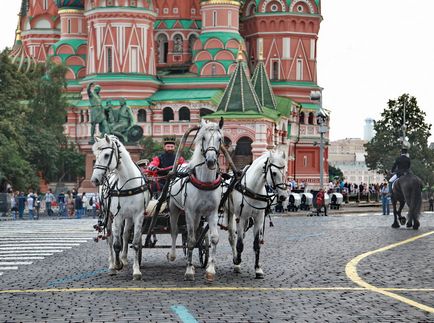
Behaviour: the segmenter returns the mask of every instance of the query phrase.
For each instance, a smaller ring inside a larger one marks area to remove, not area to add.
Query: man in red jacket
[[[316,198],[317,215],[319,216],[321,212],[321,209],[324,208],[324,215],[327,216],[327,209],[325,203],[325,194],[324,189],[319,189],[321,190],[317,193]]]
[[[148,174],[155,177],[159,177],[167,175],[172,168],[175,161],[176,154],[175,149],[175,137],[165,137],[164,140],[164,152],[158,156],[155,156],[149,164],[147,170],[148,168]],[[157,182],[155,187],[151,187],[153,192],[160,192],[166,182],[165,178],[159,178]],[[178,164],[182,164],[185,163],[185,159],[181,156],[178,161]]]

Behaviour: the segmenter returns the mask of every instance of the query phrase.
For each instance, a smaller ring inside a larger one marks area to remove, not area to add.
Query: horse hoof
[[[417,229],[421,226],[420,225],[419,221],[415,221],[414,226],[413,224],[413,229],[415,230],[419,230]]]
[[[184,279],[186,281],[193,281],[195,280],[194,275],[195,274],[185,274]]]
[[[407,228],[411,228],[413,226],[412,222],[409,221],[406,225]]]
[[[141,280],[142,276],[141,274],[134,274],[133,276],[133,280],[136,281],[137,281]]]
[[[205,278],[208,283],[210,283],[214,281],[215,279],[215,274],[207,272],[205,274]]]
[[[121,262],[114,268],[119,271],[123,269],[123,263]]]
[[[109,275],[111,276],[115,276],[117,273],[115,269],[109,269]]]
[[[233,267],[235,273],[240,274],[241,273],[241,269],[240,265],[235,265],[234,268]]]
[[[392,225],[392,228],[398,228],[401,226],[396,222],[395,221]]]
[[[264,279],[264,274],[262,273],[256,273],[255,278],[258,279]]]
[[[401,224],[402,225],[406,224],[406,218],[404,217],[400,218],[399,220]]]

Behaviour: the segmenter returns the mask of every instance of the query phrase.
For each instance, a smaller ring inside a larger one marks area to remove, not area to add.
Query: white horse
[[[188,238],[187,267],[185,274],[185,280],[194,280],[194,267],[192,264],[192,254],[196,244],[196,233],[202,216],[208,221],[210,238],[212,246],[205,277],[209,281],[213,281],[215,277],[215,264],[216,248],[219,238],[217,227],[218,217],[218,208],[221,196],[221,190],[219,189],[221,182],[218,166],[218,157],[223,135],[221,130],[223,126],[223,118],[219,124],[215,123],[205,123],[203,120],[195,140],[195,149],[191,160],[188,165],[190,172],[190,176],[181,180],[175,181],[170,189],[169,205],[172,241],[172,248],[167,257],[173,262],[176,258],[176,240],[178,232],[178,219],[181,212],[185,211]]]
[[[265,211],[270,208],[274,198],[277,195],[278,200],[282,202],[286,199],[287,195],[284,172],[286,167],[286,162],[284,153],[280,152],[265,152],[250,165],[239,180],[234,189],[230,194],[228,200],[225,204],[225,211],[228,223],[229,239],[233,254],[234,271],[240,274],[241,255],[244,247],[243,240],[246,231],[252,224],[250,219],[253,219],[254,231],[253,229],[254,241],[253,248],[255,252],[255,266],[256,278],[264,279],[264,274],[259,262],[260,250],[260,246],[263,242],[265,219]],[[267,193],[266,185],[276,192],[277,193]]]
[[[114,136],[105,135],[103,139],[95,138],[95,142],[92,148],[93,152],[96,157],[96,160],[91,180],[95,186],[100,186],[101,202],[101,210],[105,213],[104,224],[107,230],[107,239],[109,247],[109,269],[111,275],[116,275],[116,270],[120,270],[128,263],[127,259],[128,243],[131,230],[134,225],[134,236],[132,242],[132,246],[135,250],[135,255],[133,267],[133,280],[140,280],[142,276],[140,269],[140,263],[142,244],[142,228],[144,217],[146,207],[150,200],[150,193],[144,178],[141,172],[137,166],[132,160],[128,152],[121,142]],[[122,226],[125,228],[122,235]],[[121,257],[118,256],[122,249]]]

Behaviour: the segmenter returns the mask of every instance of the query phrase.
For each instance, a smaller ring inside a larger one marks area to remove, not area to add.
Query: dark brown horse
[[[393,228],[399,228],[400,224],[404,225],[406,221],[405,217],[401,216],[401,212],[406,202],[409,207],[406,226],[409,228],[413,227],[416,231],[420,225],[419,218],[421,210],[422,200],[422,183],[421,179],[412,173],[407,174],[402,176],[394,183],[392,193],[392,201],[394,217],[394,221],[392,225]],[[398,210],[397,205],[398,201],[400,205]]]

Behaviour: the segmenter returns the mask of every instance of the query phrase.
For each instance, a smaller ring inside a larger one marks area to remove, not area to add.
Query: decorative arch
[[[79,46],[76,52],[77,55],[86,55],[87,53],[87,45],[85,44],[80,46]]]
[[[50,29],[52,28],[52,24],[51,24],[50,20],[44,17],[40,17],[42,18],[35,20],[37,21],[32,21],[33,28],[44,29]]]
[[[309,0],[297,0],[299,1],[294,1],[290,6],[289,11],[294,12],[294,11],[299,12],[296,6],[299,5],[303,6],[303,8],[307,9],[307,10],[310,14],[314,14],[315,12],[315,8]]]
[[[66,59],[65,64],[69,66],[75,65],[79,65],[83,66],[86,65],[85,62],[82,57],[76,56],[71,56]]]
[[[74,54],[74,50],[71,45],[67,44],[60,45],[57,49],[55,54],[59,55],[62,54]]]
[[[86,72],[86,67],[84,67],[80,69],[77,73],[77,78],[83,78],[87,75]]]
[[[206,64],[205,64],[202,69],[201,71],[201,75],[208,75],[212,76],[217,75],[226,75],[226,71],[224,67],[221,63],[217,62],[210,62]]]
[[[179,115],[179,121],[190,121],[190,111],[188,107],[181,107],[178,113]]]
[[[65,79],[66,78],[68,80],[72,80],[76,79],[75,74],[72,69],[71,69],[68,67],[66,67]]]
[[[182,53],[183,51],[183,41],[184,43],[183,35],[179,33],[176,33],[172,35],[173,45],[173,51],[177,53]]]
[[[261,10],[261,12],[282,12],[287,11],[287,8],[285,2],[282,0],[265,0],[262,5]],[[272,5],[277,6],[277,9],[276,10],[272,10]]]
[[[168,122],[172,120],[174,120],[174,113],[172,108],[170,107],[167,107],[163,108],[163,120],[164,122]]]
[[[196,42],[199,36],[195,33],[191,33],[188,37],[188,52],[191,53],[192,53],[193,49],[194,49],[194,45]]]
[[[222,50],[215,54],[214,60],[220,61],[223,60],[235,60],[233,53],[227,50]]]
[[[256,12],[256,5],[255,1],[251,1],[247,6],[245,10],[245,15],[246,17],[254,15]]]
[[[226,49],[232,48],[233,49],[237,49],[239,48],[240,44],[237,40],[231,39],[226,43]]]
[[[224,49],[224,45],[221,40],[220,40],[216,38],[210,38],[205,44],[204,49],[212,49],[219,48]]]
[[[212,58],[211,54],[207,51],[200,51],[195,57],[194,61],[207,61],[212,60]]]
[[[235,70],[237,65],[235,62],[234,65],[233,63],[230,67],[229,65],[228,71],[228,75],[232,74]]]
[[[250,137],[244,136],[237,141],[235,152],[235,155],[244,156],[252,156],[252,145],[253,141]]]
[[[166,33],[159,33],[156,37],[158,53],[158,63],[162,64],[167,63],[168,49],[168,39],[169,39]]]

